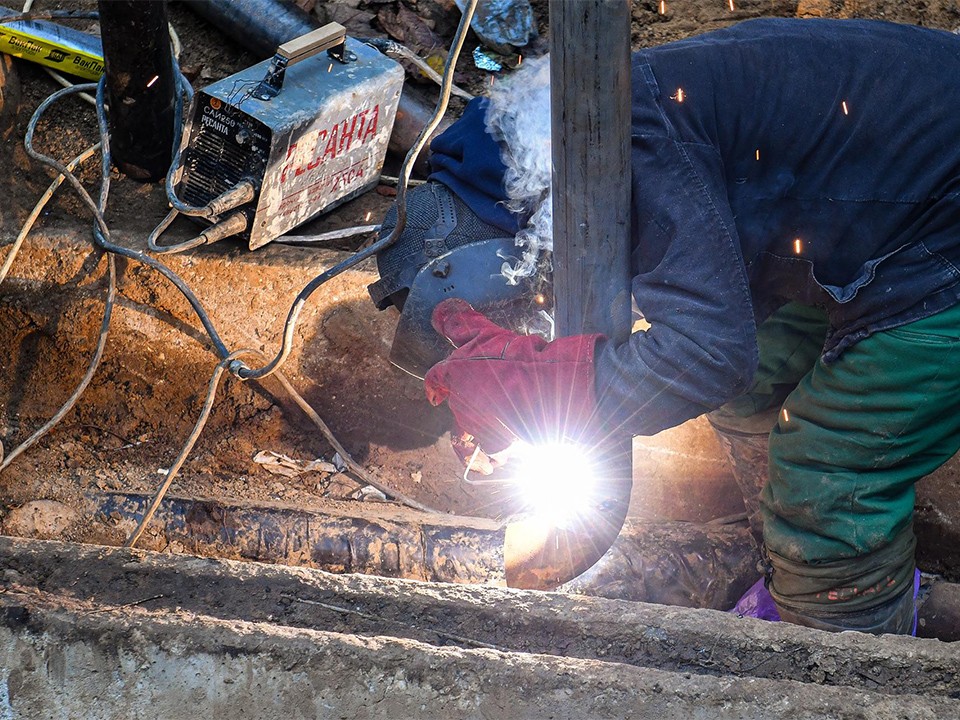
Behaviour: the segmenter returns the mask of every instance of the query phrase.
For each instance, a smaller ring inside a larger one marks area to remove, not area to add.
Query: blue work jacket
[[[929,316],[955,304],[960,296],[960,37],[944,31],[875,21],[762,19],[638,52],[632,60],[632,291],[651,327],[618,346],[606,342],[597,357],[597,380],[604,420],[638,434],[651,434],[721,406],[748,388],[757,365],[756,325],[784,302],[797,301],[826,309],[831,323],[822,358],[835,362],[848,347],[871,334]],[[495,138],[484,136],[481,102],[433,145],[435,178],[447,184],[483,217],[509,230],[516,219],[504,218],[494,177],[503,171]]]

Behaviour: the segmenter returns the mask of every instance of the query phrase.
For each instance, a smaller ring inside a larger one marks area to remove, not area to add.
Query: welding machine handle
[[[346,34],[346,28],[337,22],[331,22],[311,32],[289,41],[279,46],[276,54],[286,59],[286,67],[289,67],[318,53],[341,45],[345,42]]]
[[[253,94],[258,99],[268,101],[277,95],[282,88],[286,69],[295,64],[312,57],[324,50],[328,50],[330,55],[341,62],[355,61],[356,56],[346,49],[346,28],[338,23],[332,22],[324,26],[280,45],[269,66],[265,77],[258,85]]]

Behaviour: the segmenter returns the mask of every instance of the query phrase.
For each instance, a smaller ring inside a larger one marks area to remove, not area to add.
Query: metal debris
[[[534,15],[529,0],[480,0],[470,26],[485,45],[504,54],[525,46],[538,35]],[[468,0],[454,0],[461,11],[465,9]]]

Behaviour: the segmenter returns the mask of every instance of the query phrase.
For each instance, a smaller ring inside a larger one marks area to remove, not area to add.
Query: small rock
[[[351,495],[352,498],[364,501],[381,502],[387,502],[387,497],[383,492],[376,488],[370,485],[367,485],[362,487]]]

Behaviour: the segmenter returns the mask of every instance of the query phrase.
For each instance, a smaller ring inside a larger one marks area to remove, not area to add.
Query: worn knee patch
[[[916,541],[911,524],[898,534],[891,543],[867,555],[830,562],[809,564],[793,561],[768,550],[768,557],[773,569],[769,591],[779,607],[802,615],[825,618],[835,615],[864,612],[885,604],[912,586],[915,563],[914,558]]]

